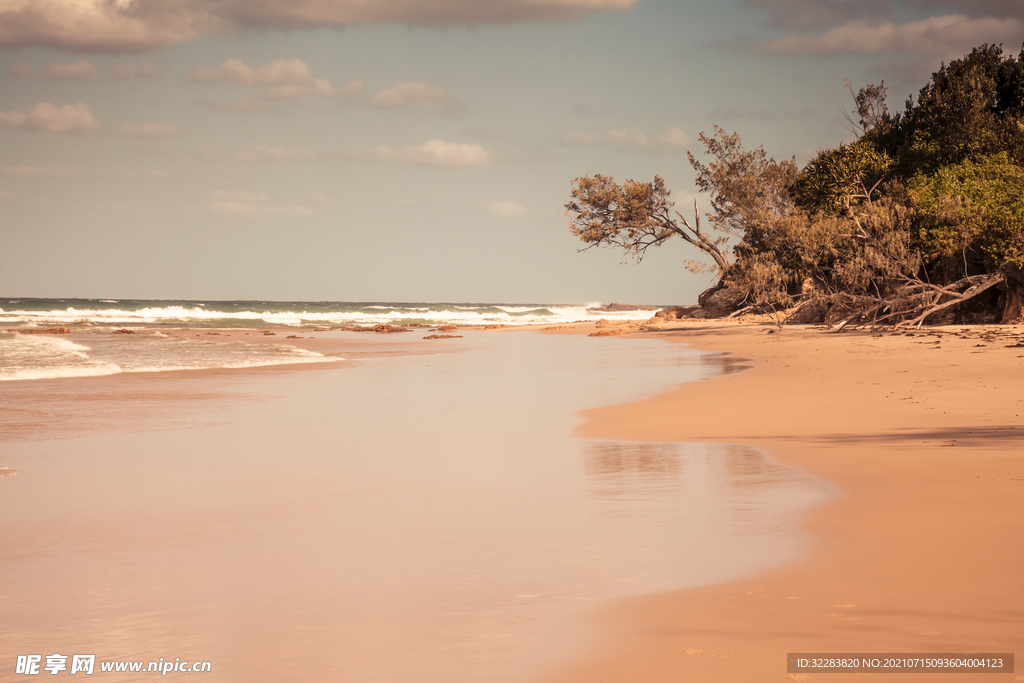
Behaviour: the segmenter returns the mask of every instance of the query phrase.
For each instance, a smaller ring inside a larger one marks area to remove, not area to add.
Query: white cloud
[[[22,165],[23,166],[12,166],[0,167],[0,173],[8,176],[29,178],[62,179],[85,176],[80,172],[72,171],[63,167],[38,167]]]
[[[210,194],[215,201],[229,202],[262,203],[269,201],[269,196],[263,193],[254,193],[246,191],[214,191]]]
[[[102,53],[126,53],[147,51],[191,40],[202,33],[239,26],[274,30],[392,24],[437,26],[497,24],[569,20],[604,11],[630,9],[637,0],[387,0],[226,0],[211,2],[200,0],[4,0],[0,5],[0,47],[41,47]]]
[[[47,78],[54,80],[90,80],[94,78],[97,70],[95,65],[89,62],[82,60],[69,63],[52,63],[44,67],[44,72]]]
[[[221,160],[250,162],[255,161],[295,161],[310,160],[318,158],[318,154],[311,149],[253,147],[249,149],[235,150],[218,150],[210,148],[203,148],[197,153],[200,158],[208,160]]]
[[[446,91],[437,86],[422,82],[399,82],[388,89],[376,93],[368,99],[367,104],[372,107],[389,109],[419,107],[434,105],[449,106],[453,105],[453,100]]]
[[[157,77],[158,73],[154,66],[148,62],[137,66],[123,61],[118,60],[109,64],[109,70],[111,78],[118,80],[127,80],[141,78],[152,78]]]
[[[234,83],[264,88],[264,94],[267,98],[274,99],[301,97],[309,95],[330,96],[334,94],[334,89],[328,80],[314,78],[307,64],[298,58],[289,60],[281,59],[271,61],[261,66],[251,67],[239,59],[231,59],[212,69],[201,67],[185,76],[188,81],[202,83]]]
[[[82,103],[65,105],[59,108],[50,103],[40,102],[32,111],[0,111],[0,122],[19,129],[36,132],[64,133],[79,134],[99,127],[88,106]]]
[[[111,53],[135,52],[149,50],[182,42],[196,37],[200,30],[213,25],[215,17],[208,13],[205,3],[189,0],[5,0],[0,6],[0,47],[47,47],[65,50]]]
[[[6,69],[5,74],[9,77],[16,78],[29,79],[34,78],[36,74],[34,70],[31,66],[24,64],[19,64]]]
[[[691,141],[683,130],[675,127],[668,128],[652,138],[648,137],[639,126],[620,129],[611,129],[595,133],[579,131],[571,131],[563,134],[563,145],[575,147],[601,147],[625,151],[642,152],[651,152],[666,151],[683,147]]]
[[[513,201],[493,201],[488,204],[487,209],[492,213],[504,217],[514,217],[526,214],[526,208],[519,204]]]
[[[243,191],[216,191],[211,193],[213,200],[210,205],[213,212],[217,214],[251,219],[277,217],[306,217],[314,215],[314,211],[306,205],[279,205],[269,203],[269,198],[266,194]]]
[[[475,166],[486,165],[492,161],[490,153],[477,143],[449,143],[435,139],[419,145],[407,147],[397,150],[385,147],[379,147],[368,150],[355,150],[349,154],[353,157],[400,163],[440,166]]]
[[[1024,22],[1017,18],[970,17],[963,15],[944,15],[901,24],[890,21],[874,23],[859,20],[851,21],[821,34],[792,34],[757,47],[756,51],[768,54],[796,56],[893,53],[936,54],[959,53],[981,43],[1018,42],[1024,31]]]
[[[118,133],[125,137],[142,138],[157,138],[168,137],[176,135],[178,131],[174,126],[151,123],[147,122],[139,125],[123,125],[118,128]]]

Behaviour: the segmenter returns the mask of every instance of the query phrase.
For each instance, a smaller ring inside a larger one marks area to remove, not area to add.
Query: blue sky
[[[706,3],[660,0],[47,0],[0,0],[0,293],[6,296],[317,300],[689,303],[711,282],[685,272],[686,244],[670,242],[637,265],[621,265],[619,253],[600,249],[580,254],[562,215],[572,179],[596,173],[640,180],[664,176],[680,208],[693,204],[695,187],[685,150],[699,151],[698,134],[717,124],[774,155],[805,162],[815,150],[849,137],[841,112],[851,106],[844,78],[858,85],[885,79],[894,109],[941,63],[984,43],[1001,43],[1014,54],[1024,40],[1024,10],[1019,2],[741,0]]]

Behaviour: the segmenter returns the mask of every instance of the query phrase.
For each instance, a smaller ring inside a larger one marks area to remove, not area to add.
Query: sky
[[[772,156],[805,162],[818,150],[852,138],[842,113],[853,107],[845,79],[858,86],[884,80],[895,110],[940,66],[984,43],[997,43],[1016,56],[1024,39],[1024,4],[1017,0],[719,0],[0,0],[0,297],[31,297],[550,303],[690,304],[713,281],[687,272],[682,262],[696,255],[682,242],[670,241],[634,265],[609,248],[585,251],[568,230],[563,208],[575,177],[598,174],[644,181],[663,176],[680,211],[708,210],[707,198],[698,194],[686,152],[701,153],[698,135],[718,125]]]

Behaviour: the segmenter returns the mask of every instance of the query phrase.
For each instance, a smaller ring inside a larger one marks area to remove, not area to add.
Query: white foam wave
[[[281,344],[269,345],[170,338],[163,334],[126,339],[113,335],[91,336],[90,347],[60,337],[0,333],[0,380],[26,380],[94,376],[124,373],[247,368],[275,365],[339,361],[316,352]]]
[[[514,325],[535,324],[554,324],[581,321],[595,321],[599,319],[620,320],[650,317],[651,311],[604,312],[588,310],[600,304],[590,303],[576,306],[530,306],[518,305],[496,306],[463,306],[411,307],[375,305],[352,311],[320,311],[300,310],[278,311],[259,310],[227,311],[201,307],[205,304],[190,306],[145,307],[137,310],[111,309],[57,309],[44,311],[0,310],[0,321],[29,325],[48,324],[80,324],[85,323],[114,325],[133,324],[207,324],[215,322],[263,323],[282,326],[323,325],[359,325],[389,323],[410,319],[419,319],[431,322],[471,325],[502,324]]]

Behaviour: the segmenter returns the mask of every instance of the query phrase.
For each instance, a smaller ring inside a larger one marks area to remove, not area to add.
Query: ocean
[[[255,367],[284,364],[335,361],[339,358],[286,344],[251,344],[213,338],[213,332],[188,338],[167,335],[168,329],[290,330],[295,333],[311,329],[336,329],[379,325],[451,325],[464,326],[547,324],[554,325],[578,321],[619,320],[651,316],[655,310],[607,310],[597,303],[575,305],[439,303],[218,301],[184,300],[0,298],[0,381],[92,376],[120,373]],[[54,327],[68,328],[69,334],[26,334]],[[111,334],[117,330],[127,330],[133,334]]]

